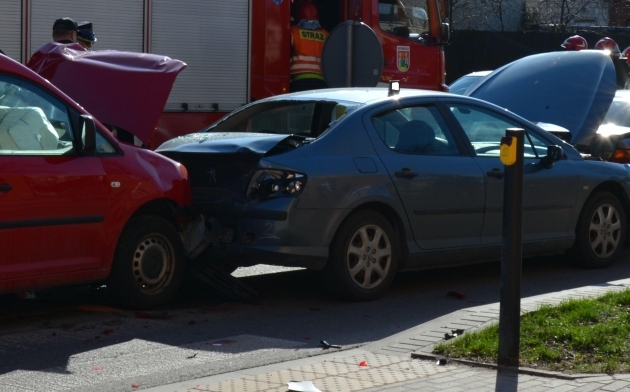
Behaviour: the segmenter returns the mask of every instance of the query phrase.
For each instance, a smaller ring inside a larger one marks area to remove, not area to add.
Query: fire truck
[[[229,112],[251,101],[288,92],[289,88],[290,44],[290,25],[296,22],[296,10],[299,0],[95,0],[78,4],[73,0],[3,0],[0,4],[0,49],[8,56],[25,64],[38,48],[50,41],[53,21],[61,17],[69,17],[78,22],[91,21],[97,40],[93,50],[116,50],[153,53],[184,61],[189,66],[177,78],[149,147],[154,148],[170,138],[200,130]],[[374,30],[383,48],[384,60],[381,82],[400,80],[401,86],[446,91],[443,45],[449,42],[450,0],[312,0],[318,8],[320,24],[329,31],[347,20],[362,21]]]

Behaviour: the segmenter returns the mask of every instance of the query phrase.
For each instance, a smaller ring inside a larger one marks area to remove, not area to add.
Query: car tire
[[[341,298],[353,301],[363,301],[376,299],[381,296],[391,284],[398,268],[400,254],[399,238],[391,223],[382,215],[374,211],[359,211],[347,218],[340,226],[330,248],[329,260],[323,271],[324,282],[328,289]]]
[[[623,249],[626,235],[626,218],[624,208],[617,198],[611,192],[601,191],[591,196],[584,205],[576,229],[576,240],[571,253],[582,266],[593,268],[602,268],[610,266]]]
[[[165,304],[173,298],[183,278],[185,267],[185,259],[182,241],[177,231],[173,225],[164,219],[156,216],[144,216],[131,219],[121,233],[115,254],[111,272],[108,281],[108,286],[114,298],[123,306],[137,309],[154,308]]]

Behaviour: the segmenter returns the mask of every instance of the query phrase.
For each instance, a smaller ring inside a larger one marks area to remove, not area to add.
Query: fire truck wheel
[[[183,246],[179,235],[174,226],[162,218],[155,216],[143,216],[130,219],[120,236],[108,282],[108,286],[114,298],[124,306],[131,308],[153,308],[164,304],[171,300],[180,284],[185,270],[184,265],[185,260]]]

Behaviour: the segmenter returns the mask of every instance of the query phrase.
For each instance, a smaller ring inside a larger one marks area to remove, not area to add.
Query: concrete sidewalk
[[[630,390],[630,374],[619,375],[585,374],[571,375],[520,368],[518,372],[499,370],[492,366],[483,366],[463,361],[439,361],[430,353],[436,343],[444,341],[445,334],[451,334],[456,330],[471,331],[499,321],[499,304],[495,303],[457,311],[380,341],[369,344],[360,349],[331,351],[323,355],[178,383],[146,389],[155,392],[211,391],[258,392],[266,391],[286,392],[288,381],[310,381],[322,391],[331,392],[354,391],[454,391],[600,391],[611,391]],[[589,286],[521,299],[522,313],[535,310],[543,304],[557,304],[566,299],[598,296],[614,290],[622,290],[630,287],[630,278],[593,286]]]

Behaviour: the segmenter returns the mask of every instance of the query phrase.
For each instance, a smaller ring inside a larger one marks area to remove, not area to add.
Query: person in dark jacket
[[[66,17],[55,20],[53,27],[52,37],[54,42],[65,44],[77,43],[78,25],[75,21],[70,18]]]

